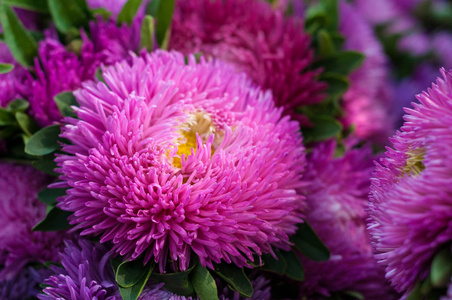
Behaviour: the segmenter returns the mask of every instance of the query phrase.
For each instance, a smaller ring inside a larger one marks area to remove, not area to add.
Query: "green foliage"
[[[190,274],[194,269],[195,265],[193,265],[186,270],[182,272],[169,273],[161,274],[156,273],[152,274],[152,279],[156,281],[165,283],[165,289],[170,291],[179,295],[187,296],[187,297],[195,295],[195,291],[192,283],[190,280]]]
[[[118,287],[121,295],[124,300],[134,300],[138,299],[150,277],[154,268],[154,262],[149,262],[145,265],[142,257],[139,258],[132,261],[127,260],[122,263],[122,257],[119,256],[111,260],[111,264],[113,269]]]
[[[32,162],[33,167],[49,175],[55,176],[59,175],[54,171],[57,166],[55,162],[54,163],[55,156],[53,153],[48,155],[38,157],[37,159]]]
[[[34,226],[33,231],[54,231],[63,230],[67,229],[71,227],[66,219],[73,213],[65,211],[60,209],[53,205],[48,207],[48,211],[46,217],[36,225]]]
[[[41,156],[49,154],[61,148],[58,142],[58,138],[60,133],[60,125],[53,125],[44,128],[38,131],[33,135],[25,146],[25,152],[30,155]]]
[[[0,74],[3,74],[8,73],[13,70],[14,66],[14,65],[6,63],[0,63]]]
[[[12,8],[2,2],[0,5],[0,20],[2,27],[5,41],[15,59],[23,66],[29,66],[33,64],[34,57],[37,56],[38,50],[37,42],[25,28]]]
[[[155,27],[156,34],[156,38],[157,42],[161,49],[167,49],[169,41],[170,33],[170,28],[175,4],[174,0],[153,0],[147,5],[146,13],[153,17],[157,20],[156,29]]]
[[[118,24],[126,23],[130,25],[132,22],[143,0],[128,0],[125,4],[122,9],[118,15],[117,20]]]
[[[149,279],[153,269],[154,263],[148,263],[147,272],[133,285],[129,287],[125,287],[119,286],[119,290],[123,300],[137,300],[138,298],[141,294],[145,286]]]
[[[32,11],[43,13],[49,13],[49,9],[48,7],[47,0],[2,0],[1,2],[4,4],[14,7],[16,7]]]
[[[298,225],[298,229],[296,233],[291,237],[290,241],[294,244],[295,248],[310,259],[314,261],[327,261],[330,257],[330,253],[328,249],[324,244],[318,237],[313,230],[310,225],[305,222]]]
[[[48,0],[48,4],[51,15],[57,29],[61,32],[66,34],[73,32],[78,31],[79,28],[88,28],[89,21],[92,17],[85,0],[74,0],[70,1],[52,0]]]
[[[76,115],[71,107],[72,106],[79,106],[77,101],[75,97],[72,92],[62,92],[54,97],[54,100],[57,105],[60,112],[61,112],[62,116],[74,117],[75,119]]]
[[[431,265],[430,276],[431,283],[433,287],[446,287],[449,282],[452,275],[452,255],[450,247],[448,247],[443,249],[439,252],[434,257]]]
[[[240,268],[233,264],[222,263],[220,264],[214,264],[215,268],[215,273],[220,277],[226,281],[232,289],[238,292],[245,297],[252,297],[254,292],[253,287],[250,281],[244,272],[243,268]]]
[[[38,198],[39,200],[47,205],[55,205],[57,204],[57,200],[56,200],[58,197],[66,195],[66,190],[68,189],[60,188],[45,188],[38,193]]]
[[[154,19],[151,15],[146,15],[142,22],[141,31],[141,36],[140,49],[144,48],[149,52],[153,51],[154,43]]]
[[[294,280],[298,281],[302,281],[304,278],[304,270],[302,265],[295,253],[291,251],[276,250],[274,251],[277,258],[275,258],[270,254],[264,254],[262,257],[263,266],[259,269],[272,272],[280,275],[284,275]]]
[[[199,263],[197,263],[194,268],[190,275],[191,282],[195,291],[197,295],[200,300],[219,300],[218,296],[217,287],[215,281],[208,270]]]

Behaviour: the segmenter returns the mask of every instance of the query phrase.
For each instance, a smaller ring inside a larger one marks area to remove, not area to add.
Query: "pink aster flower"
[[[387,61],[382,48],[374,34],[370,25],[357,10],[345,2],[342,2],[340,8],[340,31],[345,37],[344,49],[362,52],[366,57],[361,67],[354,71],[350,76],[350,86],[343,98],[344,117],[343,121],[346,126],[355,125],[355,135],[363,139],[369,139],[383,144],[387,141],[387,137],[395,132],[393,116],[391,112],[393,97],[389,82],[389,70],[387,66]]]
[[[46,206],[37,199],[37,192],[49,183],[48,178],[31,167],[21,165],[5,163],[0,163],[0,207],[0,242],[0,268],[2,269],[0,273],[0,280],[10,280],[20,272],[29,263],[52,261],[58,261],[58,253],[62,244],[63,235],[61,233],[49,232],[33,232],[32,227],[45,217],[46,211]]]
[[[272,90],[276,105],[283,107],[286,114],[293,114],[293,109],[300,106],[319,102],[323,99],[322,95],[325,85],[315,80],[319,72],[308,70],[313,58],[313,51],[310,47],[310,39],[308,34],[303,31],[303,21],[284,17],[282,12],[273,10],[269,4],[263,1],[252,0],[248,1],[238,0],[227,1],[195,0],[177,1],[173,20],[170,44],[170,49],[175,49],[186,54],[200,52],[206,55],[224,60],[234,65],[237,70],[245,72],[252,80],[263,88]]]
[[[101,235],[101,243],[111,241],[114,245],[113,250],[123,256],[135,258],[143,254],[147,263],[151,258],[159,263],[162,273],[168,258],[177,262],[180,270],[186,270],[192,252],[197,255],[204,266],[213,267],[212,262],[224,261],[242,266],[256,254],[272,252],[272,246],[289,250],[288,237],[296,231],[296,224],[301,222],[304,197],[295,192],[302,185],[301,176],[305,160],[302,140],[297,123],[281,116],[282,110],[274,108],[271,93],[265,93],[251,84],[244,74],[237,75],[231,67],[217,61],[206,62],[203,58],[198,65],[192,55],[186,64],[183,54],[160,51],[152,55],[145,54],[142,58],[134,57],[132,63],[123,62],[105,70],[103,75],[107,83],[88,82],[75,94],[80,105],[76,112],[80,120],[67,118],[62,135],[73,143],[62,148],[69,154],[57,158],[63,186],[71,187],[59,205],[63,210],[76,212],[69,220],[86,235]]]
[[[28,96],[30,103],[30,111],[40,126],[46,126],[61,119],[61,115],[52,97],[61,92],[78,89],[83,81],[94,78],[96,70],[103,64],[109,65],[124,59],[129,56],[129,51],[137,51],[139,44],[139,23],[135,21],[131,28],[124,24],[118,28],[114,21],[103,21],[99,19],[95,22],[91,22],[90,27],[91,40],[82,33],[83,44],[79,55],[70,51],[57,40],[50,37],[39,43],[39,54],[35,61],[36,78],[30,82],[31,87]]]
[[[442,70],[443,79],[439,78],[432,88],[417,97],[421,104],[413,104],[415,109],[406,109],[405,124],[392,140],[393,148],[388,148],[385,158],[378,163],[372,181],[370,200],[368,211],[371,217],[368,226],[371,234],[373,246],[376,252],[375,256],[386,269],[386,276],[397,290],[407,296],[418,281],[426,278],[430,271],[431,260],[441,247],[449,245],[452,240],[452,192],[450,182],[452,167],[450,163],[450,155],[452,131],[452,74]]]
[[[367,299],[391,299],[395,298],[385,280],[383,268],[378,267],[373,257],[365,224],[366,214],[364,210],[369,190],[370,178],[373,157],[370,149],[366,147],[347,151],[341,158],[334,158],[336,142],[330,141],[318,145],[308,157],[305,179],[308,183],[303,191],[307,198],[306,220],[313,228],[331,251],[331,258],[324,262],[315,262],[302,257],[302,261],[306,276],[301,286],[301,294],[312,299],[323,299],[323,297],[347,291],[358,291]]]

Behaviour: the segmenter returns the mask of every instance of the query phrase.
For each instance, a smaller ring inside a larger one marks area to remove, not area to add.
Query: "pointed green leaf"
[[[81,27],[87,27],[90,19],[89,11],[86,10],[87,5],[85,0],[74,0],[70,1],[52,0],[48,0],[49,9],[55,24],[55,25],[60,32],[67,33],[75,29],[77,30]]]
[[[363,300],[365,299],[363,295],[360,293],[356,291],[344,291],[343,294],[348,297],[350,297],[354,299]]]
[[[323,57],[325,57],[332,56],[336,51],[333,41],[329,33],[325,30],[320,30],[318,34],[319,54]]]
[[[452,275],[452,254],[450,248],[445,248],[436,254],[432,261],[430,274],[431,284],[435,287],[446,287],[449,282]]]
[[[31,137],[29,141],[25,147],[25,153],[32,155],[41,156],[49,154],[60,148],[60,146],[57,141],[60,133],[60,125],[53,125],[44,128],[38,131],[33,135]]]
[[[319,80],[326,82],[328,86],[327,89],[328,94],[333,97],[340,97],[346,92],[349,87],[349,81],[345,75],[338,74],[325,72],[326,73],[322,73],[319,77]]]
[[[253,287],[250,281],[244,272],[243,268],[239,268],[233,264],[222,263],[220,264],[215,264],[215,273],[227,282],[234,290],[238,292],[245,297],[252,297],[254,292]]]
[[[281,256],[283,257],[286,262],[287,266],[284,273],[286,276],[294,280],[301,281],[304,279],[304,270],[302,265],[299,259],[294,252],[290,251],[281,251]]]
[[[1,2],[10,6],[15,7],[21,8],[27,10],[34,11],[42,13],[48,13],[49,11],[48,7],[47,2],[46,0],[2,0]]]
[[[12,8],[1,2],[0,7],[0,20],[3,30],[5,41],[15,59],[21,64],[25,66],[29,66],[33,64],[34,57],[37,56],[38,51],[37,42],[25,28]]]
[[[120,24],[124,23],[131,24],[143,0],[128,0],[123,7],[119,14],[118,13],[117,22]]]
[[[149,267],[148,265],[143,265],[143,259],[134,259],[136,260],[122,262],[118,267],[115,273],[115,279],[119,286],[126,288],[131,287],[137,283],[141,278],[147,274]]]
[[[419,282],[411,291],[409,295],[407,296],[406,300],[423,300],[424,298],[424,294],[423,296],[420,290],[420,287],[421,283]]]
[[[153,1],[149,4],[148,9],[149,13],[157,20],[156,29],[155,28],[157,42],[161,49],[167,49],[169,41],[170,31],[170,27],[174,10],[174,0],[167,0],[163,1],[156,1],[154,5]]]
[[[9,102],[7,106],[7,110],[13,113],[20,112],[24,112],[29,106],[29,102],[25,100],[21,99],[16,99],[13,101]]]
[[[305,255],[312,260],[317,261],[327,261],[330,257],[330,253],[328,249],[324,244],[318,237],[313,230],[310,225],[305,222],[305,223],[298,224],[298,229],[296,233],[292,236],[290,240],[295,245],[296,249],[303,253]]]
[[[177,294],[189,297],[194,295],[195,291],[192,284],[189,279],[189,275],[193,270],[195,266],[191,266],[190,268],[182,272],[170,273],[160,274],[156,273],[152,274],[152,279],[156,281],[165,283],[164,288],[167,290]]]
[[[344,75],[347,75],[360,66],[366,57],[361,53],[353,51],[344,51],[320,60],[314,64],[313,68],[323,67],[325,72],[336,73]]]
[[[49,206],[50,208],[45,218],[36,225],[34,226],[33,231],[54,231],[63,230],[67,229],[71,227],[68,222],[67,218],[72,214],[72,212],[64,211],[56,207]]]
[[[4,63],[0,63],[0,74],[3,74],[8,73],[13,70],[14,66],[13,64]]]
[[[214,279],[211,275],[209,271],[199,263],[197,263],[190,275],[190,279],[195,291],[197,295],[200,300],[219,300],[217,293],[217,287]]]
[[[1,108],[0,109],[0,125],[12,125],[16,124],[15,115],[5,109]]]
[[[149,52],[153,51],[154,35],[154,20],[152,16],[146,15],[142,22],[141,31],[141,37],[140,48],[144,48]]]
[[[137,283],[130,287],[123,287],[119,286],[119,290],[123,300],[137,300],[141,294],[152,273],[154,266],[154,262],[151,262],[146,265],[147,267],[147,272],[141,277]]]
[[[108,20],[112,15],[112,13],[106,9],[104,8],[95,8],[97,9],[92,9],[90,10],[92,15],[97,15],[101,16],[104,20]]]
[[[287,267],[287,263],[280,251],[275,251],[276,256],[277,254],[277,259],[276,259],[270,254],[266,254],[262,255],[263,266],[259,268],[266,271],[268,271],[273,272],[277,274],[283,275],[285,272]]]
[[[31,137],[33,133],[37,131],[38,130],[38,126],[34,120],[26,114],[22,112],[16,112],[15,117],[20,127],[25,133],[28,137]]]
[[[339,122],[333,117],[326,115],[320,115],[311,117],[310,116],[310,121],[315,125],[312,127],[307,127],[302,129],[303,134],[306,143],[314,142],[319,141],[325,140],[339,135],[342,130],[342,126],[340,122]]]
[[[39,192],[38,195],[38,199],[42,202],[48,205],[55,205],[57,202],[56,198],[66,195],[66,190],[68,189],[62,188],[45,188]]]
[[[55,162],[54,161],[55,156],[54,154],[50,154],[48,155],[42,156],[37,160],[32,162],[33,167],[47,174],[54,176],[58,176],[58,174],[54,171],[57,166]]]
[[[73,110],[70,106],[79,106],[77,101],[75,97],[72,92],[62,92],[54,97],[54,101],[55,101],[57,105],[59,110],[63,116],[76,117],[77,117]]]

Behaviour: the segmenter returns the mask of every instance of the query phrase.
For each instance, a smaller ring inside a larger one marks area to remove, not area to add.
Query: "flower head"
[[[301,286],[302,294],[312,297],[321,296],[330,296],[335,293],[350,291],[360,292],[367,299],[393,299],[389,285],[385,282],[383,269],[378,267],[373,257],[365,224],[366,215],[364,209],[367,199],[369,188],[373,157],[368,147],[346,151],[341,158],[333,158],[336,146],[335,142],[330,141],[317,146],[309,156],[305,180],[309,183],[303,190],[307,198],[307,210],[306,220],[312,227],[330,250],[331,258],[324,262],[316,262],[303,258],[302,259],[306,277]]]
[[[378,163],[372,181],[370,200],[368,211],[371,217],[368,226],[371,234],[373,246],[376,252],[375,256],[386,269],[386,276],[398,291],[407,295],[418,281],[426,279],[429,273],[431,261],[440,248],[449,244],[452,240],[452,192],[449,181],[452,174],[452,166],[449,162],[452,137],[452,75],[441,69],[444,79],[438,79],[431,89],[417,96],[421,104],[414,104],[414,109],[406,109],[405,124],[392,140],[393,148],[388,148],[385,158]]]
[[[0,280],[5,279],[10,280],[20,272],[29,263],[52,261],[58,261],[58,253],[61,247],[63,235],[59,233],[51,232],[36,232],[32,231],[33,226],[43,219],[46,213],[46,206],[37,199],[37,192],[44,187],[48,183],[48,178],[41,173],[30,167],[16,164],[0,163],[0,205],[0,240],[2,241],[0,245],[0,265],[2,269],[0,273]]]
[[[281,110],[274,108],[270,92],[265,93],[251,84],[243,74],[239,75],[230,67],[218,61],[196,63],[195,56],[189,56],[186,64],[183,54],[162,52],[133,58],[132,64],[124,62],[104,70],[105,83],[88,82],[75,94],[80,105],[76,112],[80,120],[68,119],[62,135],[73,143],[62,148],[69,154],[57,158],[63,184],[71,188],[59,205],[62,209],[77,212],[69,220],[86,234],[101,235],[101,242],[113,241],[114,251],[124,256],[135,258],[144,253],[146,262],[153,258],[163,271],[167,258],[177,261],[181,270],[185,270],[189,264],[191,251],[198,256],[202,264],[212,267],[212,262],[227,261],[242,266],[256,254],[272,251],[272,246],[289,249],[288,236],[296,231],[296,224],[301,221],[304,198],[295,191],[303,183],[300,179],[305,160],[302,142],[297,123],[281,116]]]
[[[273,10],[269,4],[262,1],[253,0],[249,1],[237,0],[227,1],[195,0],[177,1],[173,20],[170,44],[170,49],[175,49],[186,54],[200,52],[206,55],[224,60],[234,65],[237,70],[245,72],[252,80],[263,88],[272,90],[276,105],[285,108],[285,113],[292,114],[295,107],[316,103],[322,100],[321,93],[326,86],[316,80],[317,71],[307,71],[313,59],[313,52],[310,48],[310,39],[308,34],[303,32],[302,20],[288,19],[283,16],[282,12]]]
[[[43,281],[45,277],[49,275],[48,270],[44,269],[37,270],[31,267],[28,267],[21,270],[17,275],[12,278],[8,280],[0,280],[0,299],[35,299],[36,295],[39,294],[40,290],[39,286]]]
[[[345,115],[343,120],[346,126],[355,125],[355,135],[364,139],[371,139],[380,143],[384,144],[387,139],[395,130],[391,112],[392,100],[392,92],[389,82],[389,71],[387,65],[387,61],[382,48],[373,32],[371,26],[355,8],[343,1],[340,7],[340,23],[339,27],[341,32],[345,37],[344,49],[358,51],[365,55],[365,59],[361,67],[350,74],[350,87],[344,95],[343,98],[344,111]]]

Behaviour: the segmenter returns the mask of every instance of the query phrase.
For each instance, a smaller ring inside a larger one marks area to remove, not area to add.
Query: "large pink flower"
[[[297,223],[301,222],[304,198],[295,191],[303,184],[300,177],[305,163],[304,150],[297,123],[281,115],[282,111],[274,107],[271,94],[262,92],[243,75],[237,75],[230,66],[214,61],[197,63],[192,55],[185,63],[183,54],[160,52],[133,59],[132,63],[123,62],[105,70],[103,75],[106,83],[88,82],[75,94],[80,105],[76,112],[80,120],[68,119],[62,135],[74,144],[63,147],[69,154],[57,158],[64,186],[72,187],[59,205],[62,209],[75,212],[70,220],[83,234],[101,235],[101,242],[112,241],[116,252],[126,257],[136,258],[144,253],[146,262],[153,257],[163,272],[167,258],[178,262],[181,270],[187,269],[192,251],[198,256],[202,264],[212,267],[212,262],[231,261],[240,266],[246,265],[246,259],[253,260],[253,255],[272,251],[272,246],[289,249],[288,236],[295,232]]]
[[[386,268],[386,277],[390,280],[397,290],[407,295],[418,281],[425,280],[430,271],[430,266],[433,256],[443,247],[448,247],[452,241],[452,190],[450,182],[452,175],[452,166],[450,158],[450,152],[452,148],[452,75],[443,69],[442,72],[444,79],[438,79],[431,89],[417,96],[421,104],[414,104],[415,109],[406,109],[405,124],[392,140],[393,148],[388,148],[386,155],[377,166],[372,183],[369,208],[370,215],[369,228],[376,253],[376,257]]]

